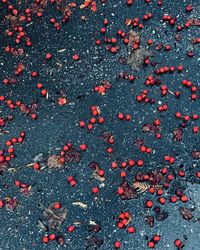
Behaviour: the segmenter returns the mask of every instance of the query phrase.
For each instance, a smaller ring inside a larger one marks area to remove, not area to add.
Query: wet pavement
[[[153,248],[158,249],[175,249],[198,250],[200,235],[200,181],[199,112],[199,38],[200,11],[198,1],[163,1],[162,5],[154,1],[135,0],[128,8],[126,1],[96,1],[97,10],[91,9],[94,3],[85,8],[80,7],[84,1],[75,1],[77,6],[69,5],[70,1],[38,1],[39,9],[28,1],[10,1],[6,3],[2,0],[0,4],[1,20],[0,42],[1,46],[0,63],[1,75],[0,96],[0,133],[0,214],[1,221],[0,232],[0,249],[19,250],[59,249],[90,250],[95,249],[108,250],[112,249],[137,250]],[[18,31],[13,29],[22,26],[25,33],[19,44],[15,42]],[[61,27],[57,32],[55,23],[50,19],[54,17]],[[155,80],[149,84],[144,83],[151,74]],[[15,55],[14,49],[23,48],[23,53]],[[69,19],[64,25],[62,17],[69,14]],[[108,42],[105,38],[116,38],[117,42]],[[143,16],[148,13],[154,14],[147,20]],[[135,28],[133,19],[137,16],[139,20]],[[45,59],[46,53],[51,53],[52,59]],[[123,214],[126,210],[130,214],[126,219]],[[26,21],[19,21],[21,15],[26,17]],[[61,224],[53,228],[56,219]],[[29,37],[33,46],[26,45]],[[146,43],[150,39],[154,42],[151,46]],[[159,235],[160,240],[153,239],[154,235]],[[49,239],[55,233],[56,240]],[[168,16],[167,21],[163,20],[163,15]],[[63,212],[62,208],[67,210],[67,217]],[[152,207],[148,207],[149,201],[153,202]],[[37,16],[38,11],[42,13],[42,17]],[[148,224],[148,218],[155,222]],[[43,83],[43,88],[39,87],[38,83]],[[177,31],[178,24],[183,28]],[[82,129],[80,121],[85,123]],[[34,71],[39,73],[35,78]],[[131,63],[126,62],[132,57]],[[74,55],[79,55],[78,61]],[[188,8],[192,3],[192,10]],[[102,41],[99,46],[97,40]],[[128,39],[127,45],[124,37]]]

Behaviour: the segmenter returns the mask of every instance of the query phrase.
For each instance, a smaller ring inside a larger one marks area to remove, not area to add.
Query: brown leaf
[[[70,148],[66,153],[65,157],[65,161],[71,163],[71,162],[75,162],[77,163],[81,161],[81,153],[77,150],[73,148]]]
[[[134,199],[138,197],[137,195],[137,191],[132,187],[125,181],[121,184],[121,187],[123,187],[124,193],[120,195],[120,197],[123,201],[124,200]]]
[[[181,207],[179,210],[180,213],[185,220],[191,220],[193,218],[193,214],[192,213],[189,209]]]
[[[191,155],[193,159],[198,159],[196,160],[200,159],[200,150],[194,150],[191,154]]]
[[[157,212],[155,216],[156,220],[159,221],[163,221],[168,218],[169,215],[168,212],[164,211],[159,211],[161,212]]]
[[[34,101],[31,105],[31,109],[30,107],[32,113],[35,113],[38,109],[38,104],[35,102]]]
[[[159,132],[159,127],[158,127],[153,124],[147,123],[149,124],[144,124],[142,128],[143,132],[146,132],[155,133]]]
[[[7,197],[5,198],[6,202],[6,208],[9,210],[15,210],[15,208],[17,207],[18,201],[17,203],[17,198],[16,197],[12,198],[11,197]]]
[[[113,134],[109,132],[102,132],[100,136],[100,140],[101,138],[105,143],[109,143],[112,138],[113,140]]]
[[[86,249],[91,249],[89,250],[96,249],[100,248],[103,244],[104,241],[102,240],[104,239],[98,238],[95,236],[89,236],[87,239],[87,244]]]
[[[24,104],[21,104],[20,107],[21,112],[25,114],[26,114],[30,113],[30,109]]]
[[[175,130],[174,128],[173,135],[173,140],[176,142],[180,142],[182,140],[183,134],[183,130],[180,128],[176,128]]]
[[[150,216],[146,216],[144,219],[147,224],[151,227],[155,226],[154,225],[154,217],[149,215]]]
[[[32,189],[31,185],[26,186],[28,187],[20,188],[20,190],[23,194],[27,196],[30,195],[31,187]]]
[[[5,163],[0,163],[0,175],[4,175],[2,174],[8,169],[8,165],[7,162],[3,162]]]

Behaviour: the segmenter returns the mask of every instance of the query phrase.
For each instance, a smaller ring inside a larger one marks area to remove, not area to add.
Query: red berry
[[[146,203],[146,207],[148,208],[152,208],[153,206],[153,202],[151,200],[147,200]]]
[[[118,190],[117,191],[119,195],[121,195],[125,192],[124,191],[123,187],[118,187]]]
[[[188,201],[188,199],[186,195],[184,195],[180,198],[183,203],[184,201],[184,203]]]
[[[22,186],[21,185],[21,181],[17,180],[15,180],[15,185],[18,187]]]
[[[95,194],[97,194],[99,192],[99,188],[97,187],[93,187],[92,189],[92,193]]]
[[[124,225],[122,222],[118,222],[117,225],[118,228],[121,229],[125,226]]]
[[[176,239],[174,242],[175,246],[177,247],[181,247],[182,243],[180,239]]]
[[[87,149],[87,145],[86,144],[82,144],[79,146],[82,151],[85,151]]]
[[[171,196],[170,200],[172,203],[176,203],[177,199],[177,197],[175,196]]]
[[[74,187],[77,185],[76,181],[75,180],[71,180],[70,183],[71,186]]]
[[[138,159],[137,164],[139,167],[143,166],[144,163],[143,160],[139,160]]]
[[[118,116],[118,117],[121,121],[124,117],[122,113],[119,113]]]
[[[71,233],[72,232],[76,229],[75,228],[73,225],[69,225],[71,226],[68,226],[67,231]]]
[[[0,200],[0,208],[3,208],[4,206],[4,202],[1,198]]]
[[[180,73],[183,69],[183,66],[181,65],[180,64],[177,68]]]
[[[78,61],[80,58],[78,54],[74,54],[76,55],[72,55],[74,56],[72,57],[74,61]]]
[[[199,178],[200,178],[200,171],[198,172],[196,172],[196,177]]]
[[[50,240],[55,240],[56,239],[56,235],[54,234],[50,234],[49,237]]]
[[[160,239],[160,235],[156,235],[158,234],[154,235],[153,240],[153,241],[157,243]]]
[[[114,247],[117,249],[118,249],[122,246],[121,245],[120,241],[117,241],[114,243]]]
[[[59,202],[55,202],[53,206],[54,206],[54,209],[58,209],[61,208],[61,203]]]
[[[68,176],[67,181],[70,182],[75,179],[74,178],[73,176],[72,176]]]
[[[164,197],[160,197],[159,200],[159,201],[163,206],[165,203],[166,202]]]
[[[52,58],[52,54],[51,53],[47,53],[45,56],[46,61],[47,60],[50,60]]]
[[[39,164],[35,162],[33,166],[34,170],[39,170],[40,168]]]
[[[176,112],[175,116],[178,118],[181,118],[181,113],[180,112]]]
[[[35,120],[36,118],[37,120],[37,114],[33,114],[35,113],[31,114],[31,118]]]
[[[154,248],[155,247],[155,243],[151,241],[149,242],[148,243],[148,247],[150,248]]]
[[[44,236],[43,238],[42,236],[42,242],[46,244],[50,241],[49,240],[48,236]]]
[[[127,229],[129,233],[132,233],[130,234],[135,233],[135,228],[131,226],[129,227],[127,228],[129,229]]]
[[[194,126],[193,129],[193,133],[197,134],[199,131],[199,130],[198,126]]]

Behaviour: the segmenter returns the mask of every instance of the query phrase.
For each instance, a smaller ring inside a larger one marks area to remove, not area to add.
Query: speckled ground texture
[[[42,1],[45,6],[42,18],[33,13],[31,22],[24,21],[21,25],[32,43],[32,47],[28,47],[24,38],[19,45],[15,43],[16,34],[10,37],[3,33],[11,27],[4,17],[13,11],[8,11],[9,4],[18,10],[18,16],[31,6],[32,1],[10,1],[6,3],[0,2],[0,70],[1,74],[0,95],[5,96],[6,101],[0,101],[0,118],[5,118],[12,114],[13,119],[0,126],[0,149],[5,150],[5,156],[8,148],[4,143],[24,131],[26,135],[23,143],[13,144],[15,157],[8,162],[5,171],[0,177],[0,199],[4,201],[4,206],[0,210],[0,250],[33,250],[47,249],[51,250],[62,249],[74,250],[95,249],[106,250],[115,249],[114,243],[119,239],[123,250],[133,250],[149,249],[148,243],[156,233],[162,236],[154,248],[160,250],[173,249],[196,250],[200,249],[200,185],[200,154],[196,157],[192,157],[192,152],[200,150],[199,133],[193,133],[193,126],[200,127],[200,122],[191,118],[187,122],[174,116],[177,111],[184,115],[200,114],[199,91],[195,91],[198,99],[191,101],[191,89],[182,85],[183,78],[189,80],[199,89],[199,45],[192,40],[199,37],[199,23],[177,32],[177,25],[183,25],[190,19],[199,21],[200,15],[200,0],[165,1],[158,7],[157,0],[152,0],[149,4],[142,0],[135,0],[132,6],[127,6],[126,1],[109,0],[104,2],[96,0],[97,11],[92,11],[90,7],[81,9],[80,5],[85,1],[76,1],[76,7],[71,7],[72,13],[67,23],[62,25],[62,13],[56,10],[56,4],[49,1]],[[167,168],[169,174],[173,174],[174,179],[170,182],[168,189],[163,188],[166,203],[162,205],[158,202],[159,196],[150,194],[147,189],[144,193],[136,191],[138,196],[131,199],[123,199],[116,191],[125,179],[131,186],[137,173],[150,173],[154,171],[161,171],[163,167]],[[125,32],[127,38],[130,30],[134,30],[140,37],[140,47],[152,52],[149,65],[141,65],[137,72],[121,60],[128,57],[128,47],[123,43],[123,39],[116,35],[119,28]],[[58,169],[51,169],[43,162],[41,171],[25,166],[34,162],[34,158],[40,154],[44,157],[59,155],[62,148],[68,141],[72,143],[74,148],[80,152],[82,159],[78,162],[67,161]],[[57,201],[68,210],[68,214],[61,226],[56,230],[44,231],[37,225],[45,208]],[[32,119],[29,114],[25,115],[17,105],[12,111],[5,102],[9,99],[14,103],[19,100],[26,105],[37,102],[37,119]],[[161,119],[160,127],[161,139],[157,139],[153,133],[144,133],[142,128],[144,124],[152,124],[155,119]],[[127,211],[132,215],[132,221],[121,230],[117,226],[119,213]],[[115,53],[105,50],[106,45],[103,41],[104,37],[116,37],[119,50]],[[14,71],[19,63],[24,64],[24,72],[18,76],[14,76],[18,81],[14,84],[4,84],[3,80],[14,75]],[[64,237],[64,245],[59,245],[55,240],[44,244],[41,238],[51,233]],[[94,170],[88,165],[95,161],[105,172],[105,180],[92,176]],[[120,163],[129,159],[145,161],[142,167],[135,166],[122,169]],[[148,98],[154,98],[154,103],[137,102],[136,97],[145,89],[149,89]],[[170,202],[170,197],[175,195],[176,189],[181,189],[188,198],[188,202],[182,202],[179,195],[176,203]],[[142,153],[135,142],[139,138],[144,139],[144,145],[153,149],[152,154]],[[141,30],[125,24],[125,19],[133,19],[137,17],[144,26]],[[113,86],[103,94],[93,89],[104,81],[108,81]],[[14,48],[24,48],[24,54],[18,57],[4,50],[7,45]],[[15,184],[16,179],[31,186],[30,194],[26,195]],[[95,123],[91,132],[86,127],[92,117],[101,117],[106,121],[102,124]],[[173,73],[155,74],[157,68],[174,65],[176,69]],[[153,75],[161,80],[161,83],[150,86],[144,85],[148,75]],[[175,142],[173,138],[173,131],[177,128],[183,129],[183,137],[181,141]],[[18,202],[14,211],[6,205],[8,197],[16,197]],[[100,137],[105,132],[109,132],[115,139],[114,144],[107,143]],[[161,19],[165,13],[176,19],[175,25],[171,25]],[[159,207],[167,214],[166,218],[156,219],[155,207]],[[101,227],[98,233],[88,231],[88,225],[92,221]],[[42,82],[48,94],[45,98],[36,87],[38,82]],[[180,212],[180,208],[186,208],[192,213],[192,217],[184,219]],[[119,112],[132,115],[130,121],[119,120],[117,116]],[[120,71],[136,77],[134,81],[119,78]],[[62,26],[58,32],[49,21],[54,17]],[[95,105],[101,109],[100,116],[93,116],[90,108]],[[144,219],[149,215],[154,216],[154,226],[150,227]],[[57,99],[64,93],[68,102],[64,105],[59,105]],[[66,179],[71,174],[78,184],[73,188]],[[168,110],[162,113],[157,110],[160,104],[168,104]],[[165,84],[168,88],[168,95],[162,96],[160,87]],[[167,155],[175,157],[175,163],[171,164],[163,159]],[[88,240],[92,235],[102,244],[89,244]],[[126,231],[129,225],[134,226],[136,232],[132,235]],[[154,17],[144,22],[143,15],[151,12]],[[146,200],[152,200],[154,204],[152,208],[145,207]],[[87,205],[86,209],[71,203],[79,201]],[[71,233],[67,231],[67,226],[75,224],[75,231]],[[79,150],[79,144],[87,144],[86,152]],[[183,244],[178,248],[173,242],[179,238]],[[52,54],[52,59],[45,62],[45,56],[48,52]],[[86,123],[85,128],[80,128],[79,123],[81,119]],[[119,177],[121,170],[126,172],[126,178]],[[179,99],[174,95],[173,91],[181,91]],[[100,192],[93,194],[91,190],[97,186]],[[193,11],[186,11],[186,6],[192,4]],[[32,71],[38,71],[38,77],[31,77]],[[106,34],[100,34],[101,27],[106,27]],[[171,47],[170,52],[163,49],[168,43]],[[177,65],[182,65],[184,70],[177,72]],[[180,169],[186,172],[184,177],[179,176]],[[152,38],[153,44],[148,47],[147,40]],[[117,169],[111,167],[112,162],[117,162]],[[113,148],[112,154],[105,151],[109,147]],[[103,23],[103,19],[109,19],[107,27]],[[72,60],[75,54],[80,56],[79,60]],[[94,44],[97,39],[101,39],[101,45]],[[161,49],[155,49],[158,44],[164,45]],[[187,51],[193,51],[193,56],[189,57]],[[63,5],[68,5],[71,1],[63,1]],[[181,39],[175,39],[176,34],[180,35]]]

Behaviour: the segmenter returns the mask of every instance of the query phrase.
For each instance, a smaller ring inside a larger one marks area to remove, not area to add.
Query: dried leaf
[[[73,148],[70,148],[66,153],[65,158],[65,162],[70,162],[68,163],[75,162],[77,163],[80,162],[81,158],[81,154],[80,151],[77,150]]]
[[[200,150],[194,150],[191,154],[192,158],[196,160],[199,160],[200,158]]]
[[[169,216],[168,212],[164,211],[159,211],[161,212],[157,212],[155,216],[156,220],[159,221],[164,221],[166,218],[167,220],[168,214]]]
[[[200,19],[191,19],[187,21],[190,21],[191,25],[196,26],[200,26]]]
[[[137,181],[133,183],[133,187],[135,188],[138,193],[143,193],[147,191],[151,186],[148,184],[143,182],[139,182]]]
[[[153,124],[147,123],[149,124],[144,124],[142,128],[143,132],[146,132],[155,133],[159,132],[159,127],[158,127]]]
[[[162,182],[164,178],[161,172],[160,172],[156,170],[152,171],[149,175],[150,175],[149,181],[149,184],[154,186],[156,188],[162,188]]]
[[[101,226],[99,225],[98,225],[95,221],[92,225],[89,220],[88,231],[91,232],[97,233],[101,230]]]
[[[179,142],[182,141],[183,134],[183,130],[180,128],[176,128],[175,130],[174,128],[173,135],[173,139],[175,142]]]
[[[20,190],[23,194],[27,196],[31,194],[30,193],[32,186],[30,185],[26,186],[28,187],[20,188]]]
[[[139,70],[144,63],[144,60],[149,57],[152,56],[152,53],[149,51],[143,48],[139,48],[141,49],[134,50],[133,49],[127,59],[127,64],[129,64],[133,70],[138,71],[139,71]]]
[[[31,113],[35,113],[38,109],[38,105],[37,102],[33,102],[31,105],[30,109]]]
[[[147,224],[151,227],[155,226],[154,225],[154,217],[152,216],[146,216],[144,219]]]
[[[128,45],[131,46],[138,40],[139,40],[139,36],[135,31],[131,30],[129,32],[129,41]]]
[[[129,185],[125,180],[121,185],[122,189],[123,187],[124,193],[120,195],[120,197],[123,201],[124,200],[134,199],[138,197],[137,192],[134,188]]]
[[[110,140],[113,140],[114,138],[113,134],[109,132],[102,132],[100,136],[100,140],[101,139],[106,143],[110,143]]]
[[[66,208],[62,208],[56,209],[54,208],[54,204],[52,204],[48,206],[50,207],[44,209],[43,214],[44,220],[46,223],[46,224],[50,229],[55,230],[59,228],[63,223],[67,216],[68,212]]]
[[[24,104],[21,104],[20,107],[21,112],[26,115],[30,113],[30,109]]]
[[[98,238],[95,236],[89,236],[87,239],[87,244],[86,249],[88,249],[92,250],[100,248],[103,244],[103,239]]]
[[[55,155],[51,155],[51,157],[50,155],[47,161],[47,164],[49,168],[59,168],[63,167],[63,164],[60,160],[60,156]]]
[[[0,175],[4,175],[2,174],[8,169],[8,165],[7,162],[3,162],[5,163],[0,163]]]
[[[144,145],[144,139],[141,138],[137,138],[134,145],[140,148],[140,147]]]
[[[41,220],[38,220],[37,222],[37,226],[40,230],[44,231],[48,231],[48,227],[44,224],[43,224]]]
[[[185,220],[191,220],[193,218],[193,214],[192,213],[189,209],[185,208],[184,209],[183,207],[179,209],[179,211],[182,216]]]
[[[15,210],[15,208],[17,207],[18,201],[17,203],[17,198],[16,197],[12,198],[11,197],[7,197],[5,198],[6,204],[6,208],[9,210]]]
[[[56,242],[60,245],[63,246],[64,244],[64,237],[62,236],[60,236],[56,238]]]

